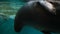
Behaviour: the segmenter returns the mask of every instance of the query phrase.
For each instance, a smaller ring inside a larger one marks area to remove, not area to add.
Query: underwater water
[[[14,30],[14,19],[10,18],[6,21],[0,19],[0,24],[2,20],[2,22],[5,22],[1,24],[0,25],[0,34],[17,34]]]

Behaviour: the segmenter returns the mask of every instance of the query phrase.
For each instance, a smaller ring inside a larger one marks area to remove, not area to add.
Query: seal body
[[[24,25],[29,25],[34,27],[42,31],[47,31],[56,32],[60,32],[59,24],[60,24],[58,21],[59,21],[58,18],[55,13],[57,12],[53,12],[53,10],[52,9],[55,9],[53,8],[51,8],[51,11],[50,11],[49,7],[47,7],[43,2],[42,4],[40,0],[40,2],[30,1],[31,2],[27,2],[21,9],[20,8],[16,15],[15,20],[14,27],[16,32],[19,32],[21,30]],[[53,7],[54,6],[50,3],[46,1],[48,3],[52,5],[52,7]],[[54,11],[55,11],[56,10],[54,10]],[[58,22],[58,23],[57,24],[57,22]],[[36,27],[37,26],[39,27]]]

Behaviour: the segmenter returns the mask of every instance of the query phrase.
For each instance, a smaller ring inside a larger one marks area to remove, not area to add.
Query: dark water
[[[0,19],[0,23],[3,22],[0,26],[0,34],[17,34],[14,30],[14,20],[10,18],[11,19],[9,19],[6,21],[4,21]]]

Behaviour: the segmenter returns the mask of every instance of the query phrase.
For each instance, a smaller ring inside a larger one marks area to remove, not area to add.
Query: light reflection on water
[[[15,15],[10,15],[10,18],[13,19],[15,18]]]

